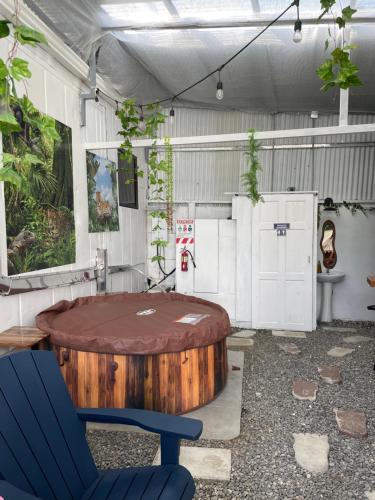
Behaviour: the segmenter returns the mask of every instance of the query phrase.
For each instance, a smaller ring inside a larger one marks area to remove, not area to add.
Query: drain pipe
[[[315,136],[312,136],[311,155],[311,169],[312,167],[311,176],[311,190],[314,191],[315,187]],[[311,115],[312,123],[312,128],[315,128],[318,117],[319,116],[318,111],[312,111],[310,117]]]
[[[97,86],[97,81],[96,69],[100,48],[100,46],[96,51],[92,53],[90,57],[89,68],[89,73],[90,91],[87,93],[80,93],[80,123],[81,127],[86,126],[86,101],[90,100],[94,100],[98,103]]]

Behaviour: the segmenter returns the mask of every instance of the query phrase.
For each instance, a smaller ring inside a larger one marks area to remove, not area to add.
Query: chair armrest
[[[21,490],[4,480],[0,480],[0,496],[4,498],[4,500],[10,500],[14,499],[21,500],[41,500],[40,498],[28,493]]]
[[[145,430],[163,435],[170,438],[192,440],[197,440],[200,436],[204,427],[200,420],[176,416],[148,410],[124,409],[96,408],[78,408],[77,413],[81,421],[85,421],[108,423],[117,423],[137,426]]]

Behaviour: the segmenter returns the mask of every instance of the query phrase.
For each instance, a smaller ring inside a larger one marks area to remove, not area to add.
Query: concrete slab
[[[229,367],[227,385],[218,397],[214,401],[203,407],[195,411],[185,414],[184,416],[199,419],[203,421],[203,428],[202,439],[223,440],[232,440],[240,434],[240,428],[242,404],[242,387],[243,377],[244,355],[243,351],[234,351],[228,350],[228,365]],[[119,424],[87,423],[87,429],[94,430],[102,430],[132,432],[148,432],[136,427]],[[241,370],[231,370],[231,366],[237,366]]]
[[[232,351],[228,350],[228,364],[230,368],[232,365],[240,367],[240,370],[229,370],[227,385],[219,396],[214,401],[199,409],[184,415],[186,416],[199,419],[203,421],[203,428],[202,439],[223,440],[231,440],[240,435],[240,428],[242,405],[242,387],[243,375],[244,353],[240,351]]]
[[[329,366],[326,365],[318,367],[318,372],[320,377],[326,382],[330,384],[338,384],[342,382],[342,380],[341,371],[339,367],[335,366]]]
[[[370,500],[375,500],[375,490],[371,491],[366,491],[365,494],[367,499]]]
[[[275,337],[295,338],[306,338],[306,334],[305,332],[297,331],[290,331],[276,330],[272,330],[272,335]]]
[[[316,400],[316,397],[318,389],[318,385],[315,381],[299,380],[294,380],[293,383],[292,393],[295,398],[299,400],[303,401],[307,400],[312,402]]]
[[[369,337],[358,335],[353,336],[346,337],[342,340],[346,343],[353,344],[359,344],[373,341],[375,339],[371,337]]]
[[[336,420],[339,428],[340,432],[350,437],[359,438],[364,438],[368,436],[367,429],[367,420],[366,416],[363,412],[350,410],[341,410],[335,409]]]
[[[241,330],[239,331],[234,333],[231,337],[238,338],[251,338],[255,336],[256,334],[256,330]]]
[[[214,448],[192,447],[181,447],[180,452],[180,464],[188,469],[195,479],[215,480],[224,481],[230,481],[231,467],[231,450]],[[152,465],[160,465],[160,448],[159,447]]]
[[[338,357],[340,358],[352,353],[353,351],[354,353],[354,349],[339,347],[334,347],[327,352],[328,355],[334,357]]]
[[[316,474],[327,472],[328,468],[328,458],[329,448],[328,437],[327,435],[307,434],[300,433],[298,434],[293,434],[295,442],[293,447],[295,452],[295,458],[298,464],[304,469],[311,473]]]
[[[357,332],[357,330],[356,328],[344,327],[324,326],[321,328],[326,331],[338,332],[342,332],[347,333],[353,332],[353,333]]]
[[[230,336],[232,337],[227,337],[227,347],[250,347],[254,346],[254,340],[250,338],[242,338],[236,337]]]

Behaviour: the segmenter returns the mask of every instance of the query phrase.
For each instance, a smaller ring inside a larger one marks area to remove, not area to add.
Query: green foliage
[[[167,136],[164,140],[166,149],[165,154],[165,170],[166,176],[165,193],[166,203],[167,225],[168,231],[173,232],[173,190],[174,186],[173,173],[173,149],[170,143],[170,140]]]
[[[330,88],[337,86],[342,89],[347,89],[354,86],[362,86],[363,84],[357,74],[359,70],[357,66],[352,63],[350,59],[350,50],[354,46],[347,46],[342,48],[336,47],[331,54],[332,57],[326,60],[316,71],[317,75],[325,82],[321,89],[326,92]]]
[[[18,25],[14,27],[14,35],[16,40],[22,45],[30,45],[34,47],[39,44],[47,44],[47,40],[43,34],[25,25]]]
[[[350,61],[350,51],[357,47],[354,45],[346,45],[343,42],[343,47],[338,46],[339,34],[338,36],[335,29],[332,35],[332,30],[328,27],[328,33],[329,37],[325,42],[325,50],[326,52],[331,44],[334,48],[328,58],[317,68],[316,73],[320,79],[325,83],[321,88],[322,91],[326,91],[331,88],[338,87],[341,89],[346,89],[357,86],[361,86],[364,84],[358,76],[359,68]],[[348,6],[341,9],[341,15],[336,17],[333,11],[333,7],[337,4],[337,0],[320,0],[322,11],[319,19],[329,12],[332,14],[334,23],[338,26],[339,32],[345,28],[346,24],[350,22],[353,16],[357,11]]]
[[[367,217],[369,213],[375,210],[373,207],[368,208],[357,202],[348,202],[344,201],[341,203],[333,203],[333,207],[337,216],[341,215],[340,214],[340,208],[344,208],[350,212],[353,217],[359,213]],[[318,218],[317,222],[319,227],[321,222],[323,207],[322,202],[318,206]]]
[[[13,58],[10,65],[9,70],[10,75],[16,80],[19,81],[23,79],[24,78],[30,78],[31,76],[31,72],[29,69],[29,63],[26,61],[20,58],[14,57],[16,58]]]
[[[245,154],[247,158],[247,162],[249,170],[242,175],[243,184],[246,189],[248,197],[252,202],[254,207],[258,202],[263,200],[261,196],[258,191],[258,181],[257,177],[258,171],[262,170],[262,168],[258,158],[258,154],[260,146],[260,144],[255,138],[255,129],[249,129],[248,133],[248,137],[247,150]]]
[[[0,20],[0,38],[5,38],[9,36],[10,32],[9,27],[10,21],[4,20]]]
[[[165,122],[165,115],[161,112],[159,104],[145,106],[146,113],[143,115],[143,109],[136,105],[135,100],[129,99],[122,103],[122,107],[118,110],[117,115],[121,121],[122,129],[119,133],[123,138],[123,142],[121,145],[123,159],[131,161],[133,153],[132,146],[132,140],[139,138],[151,138],[153,141],[148,157],[148,172],[149,194],[150,200],[160,202],[166,202],[167,206],[167,210],[154,210],[148,215],[157,220],[152,229],[152,233],[156,235],[150,245],[160,248],[165,248],[168,242],[160,237],[160,232],[162,229],[161,221],[167,221],[167,229],[172,229],[172,219],[171,215],[172,211],[173,195],[173,166],[172,157],[173,151],[168,139],[165,140],[166,150],[166,158],[160,160],[156,145],[159,126]],[[164,260],[164,256],[156,255],[150,260],[159,262]],[[143,178],[143,171],[138,171],[137,175]]]

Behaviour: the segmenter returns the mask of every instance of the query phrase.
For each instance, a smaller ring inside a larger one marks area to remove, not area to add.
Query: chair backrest
[[[0,358],[0,478],[6,480],[21,489],[46,500],[75,500],[81,498],[83,493],[99,476],[86,441],[84,425],[79,419],[68,393],[54,354],[47,351],[24,351]]]

